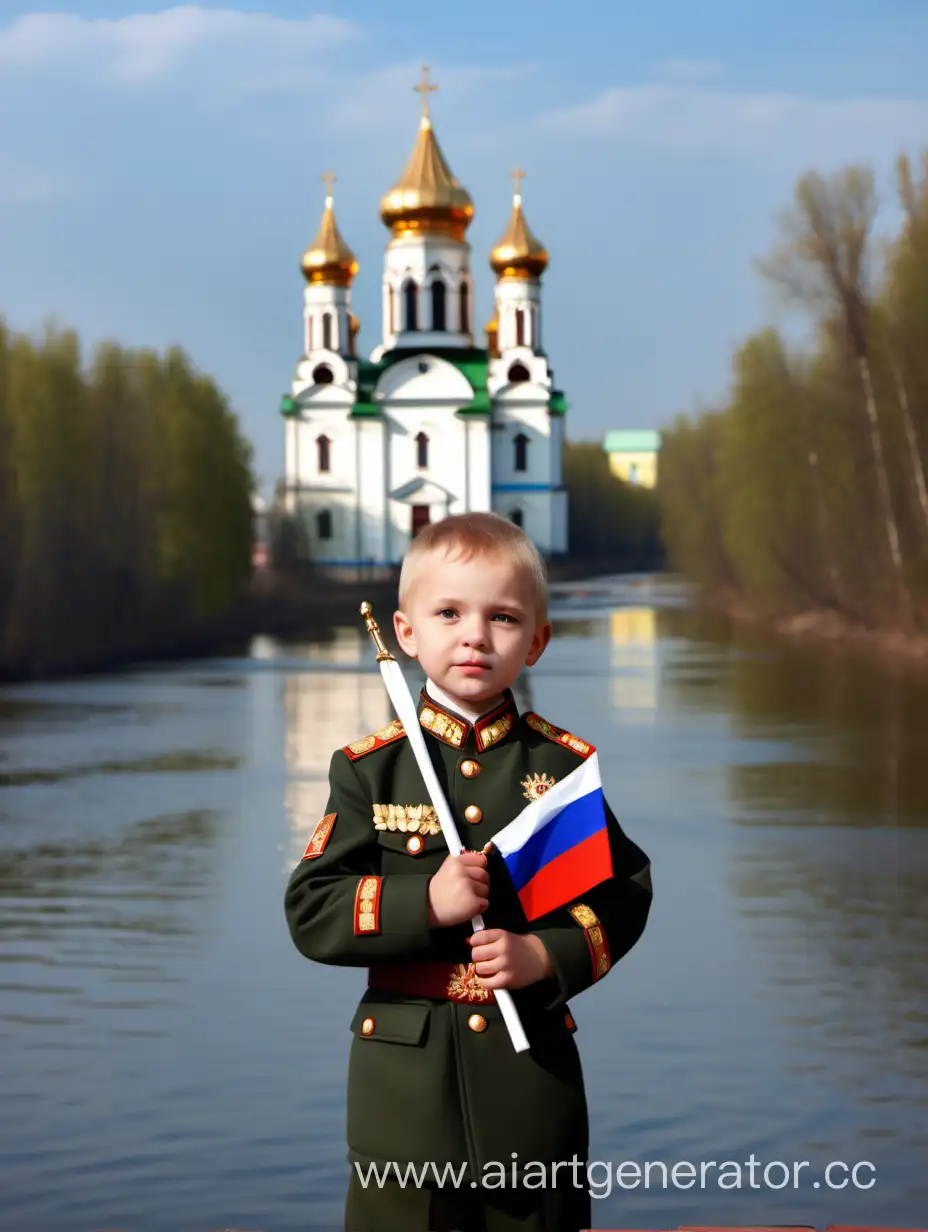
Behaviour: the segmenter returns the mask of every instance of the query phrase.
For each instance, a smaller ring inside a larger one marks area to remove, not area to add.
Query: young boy
[[[519,715],[510,687],[523,667],[535,665],[551,638],[544,565],[524,532],[496,514],[453,515],[421,531],[403,561],[394,629],[401,649],[418,660],[428,680],[417,705],[430,756],[467,852],[450,856],[400,721],[333,753],[327,809],[288,885],[285,906],[291,937],[302,955],[321,963],[368,967],[368,986],[354,1017],[348,1081],[347,1138],[353,1169],[346,1206],[346,1232],[574,1232],[590,1227],[591,1207],[587,1176],[588,1122],[584,1084],[568,1000],[602,978],[642,935],[652,902],[649,861],[607,808],[613,877],[529,926],[502,859],[485,845],[528,804],[593,753],[592,745],[531,712]],[[498,989],[510,989],[531,1047],[516,1053],[494,995]],[[486,928],[474,935],[468,921],[482,912]]]

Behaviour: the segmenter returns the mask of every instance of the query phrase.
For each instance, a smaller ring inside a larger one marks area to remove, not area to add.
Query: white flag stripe
[[[492,843],[502,855],[506,856],[519,849],[558,812],[568,803],[601,788],[598,756],[595,751],[580,766],[534,801],[530,802],[515,818],[493,837]]]

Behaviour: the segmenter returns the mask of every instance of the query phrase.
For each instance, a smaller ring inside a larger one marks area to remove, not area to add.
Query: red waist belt
[[[433,963],[416,963],[376,964],[370,967],[368,975],[368,985],[372,988],[406,995],[432,997],[470,1003],[495,1004],[496,999],[493,991],[484,987],[476,973],[475,964]]]

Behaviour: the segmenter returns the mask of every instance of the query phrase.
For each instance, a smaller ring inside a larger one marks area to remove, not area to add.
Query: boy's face
[[[450,561],[438,552],[423,560],[405,611],[394,613],[394,628],[401,648],[420,662],[429,679],[467,709],[489,708],[515,680],[523,666],[536,663],[552,635],[549,621],[538,626],[531,580],[506,556],[477,555],[466,561]]]

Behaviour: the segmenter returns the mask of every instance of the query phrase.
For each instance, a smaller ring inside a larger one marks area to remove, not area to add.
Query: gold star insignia
[[[553,786],[556,780],[544,773],[539,775],[537,773],[521,782],[525,798],[531,801],[536,800]]]

